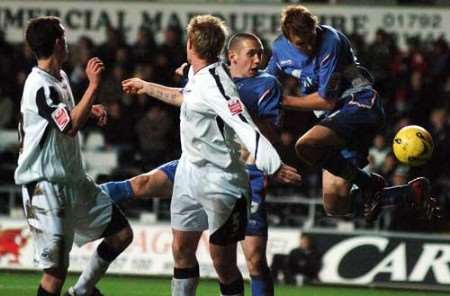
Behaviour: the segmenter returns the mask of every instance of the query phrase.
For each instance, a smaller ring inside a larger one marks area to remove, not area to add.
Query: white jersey
[[[247,148],[256,161],[256,166],[261,170],[270,175],[276,172],[281,165],[280,157],[270,143],[260,132],[252,120],[240,98],[237,90],[223,63],[218,62],[205,67],[194,74],[191,66],[189,74],[189,80],[183,91],[183,103],[181,107],[180,122],[181,143],[183,152],[182,157],[190,162],[200,166],[210,164],[225,170],[244,170],[244,165],[240,159],[240,149],[241,143]],[[241,141],[236,140],[236,134]]]
[[[15,184],[25,184],[35,181],[43,180],[62,183],[74,182],[85,177],[82,162],[79,136],[72,137],[65,134],[71,125],[70,111],[74,106],[74,100],[66,73],[61,70],[61,80],[40,69],[35,67],[26,79],[20,109],[21,118],[19,125],[19,132],[22,146],[18,161],[18,166],[15,172]]]

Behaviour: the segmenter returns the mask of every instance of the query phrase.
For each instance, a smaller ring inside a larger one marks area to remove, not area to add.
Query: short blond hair
[[[198,57],[207,61],[212,62],[217,60],[223,49],[228,32],[224,22],[218,18],[211,15],[200,15],[192,18],[187,27],[187,37],[191,43]]]
[[[305,6],[301,5],[290,5],[283,10],[281,14],[281,29],[284,36],[288,38],[290,34],[294,34],[300,36],[307,34],[315,30],[316,26],[318,25],[318,21],[317,17],[312,14]]]

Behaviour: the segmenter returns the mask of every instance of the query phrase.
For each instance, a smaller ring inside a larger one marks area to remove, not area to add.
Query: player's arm
[[[308,111],[313,110],[324,110],[328,111],[334,108],[338,99],[340,83],[341,83],[342,75],[337,70],[337,66],[339,61],[341,49],[341,45],[338,40],[333,40],[323,45],[326,47],[322,50],[328,54],[316,57],[321,59],[319,71],[319,82],[318,91],[307,95],[298,97],[294,96],[287,96],[283,98],[283,107],[291,109]]]
[[[97,89],[99,85],[101,72],[103,71],[103,63],[97,58],[90,59],[86,68],[86,73],[88,76],[90,82],[88,87],[79,103],[71,110],[69,108],[60,97],[59,93],[53,86],[47,87],[42,87],[36,91],[36,103],[39,115],[46,119],[50,124],[61,132],[70,136],[75,136],[80,128],[84,125],[91,114],[92,106]]]
[[[335,107],[336,99],[326,99],[321,96],[318,91],[308,95],[302,96],[284,96],[282,102],[283,108],[296,110],[301,111],[324,110],[331,110]]]
[[[139,78],[133,78],[122,81],[122,88],[125,93],[130,94],[144,94],[155,98],[170,105],[177,106],[181,106],[183,101],[182,88],[176,88],[164,86],[159,84],[145,81]]]
[[[86,69],[86,73],[89,81],[89,85],[80,101],[70,112],[70,118],[71,124],[66,133],[71,136],[75,136],[79,129],[84,126],[86,122],[91,115],[91,111],[93,103],[95,99],[96,94],[101,81],[101,75],[103,71],[104,67],[103,62],[99,59],[95,57],[89,60]]]
[[[272,77],[265,80],[264,87],[258,100],[257,106],[258,110],[258,116],[252,116],[252,118],[259,129],[268,139],[272,144],[279,142],[279,130],[278,123],[279,125],[280,114],[282,95],[282,90],[281,85],[275,77]]]

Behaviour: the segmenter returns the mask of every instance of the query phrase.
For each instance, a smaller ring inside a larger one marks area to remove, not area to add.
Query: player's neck
[[[228,68],[230,72],[231,77],[234,78],[241,78],[245,76],[241,73],[240,73],[239,69],[238,69],[232,65],[228,67]]]
[[[209,63],[205,60],[199,59],[192,59],[191,64],[192,69],[194,74],[196,73],[203,68],[207,66],[212,63]]]
[[[54,57],[50,57],[46,59],[40,59],[37,64],[38,68],[48,73],[58,79],[61,79],[60,72],[61,68],[61,64]]]

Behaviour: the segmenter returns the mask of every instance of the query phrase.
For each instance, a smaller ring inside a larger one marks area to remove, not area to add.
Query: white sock
[[[75,291],[76,295],[90,295],[92,292],[96,284],[105,273],[111,263],[103,259],[99,256],[96,250],[90,259],[88,264],[83,271],[79,278],[77,282],[73,287]]]
[[[183,279],[172,278],[172,296],[195,296],[196,292],[196,289],[198,285],[199,280],[198,276],[193,278],[189,278]]]

